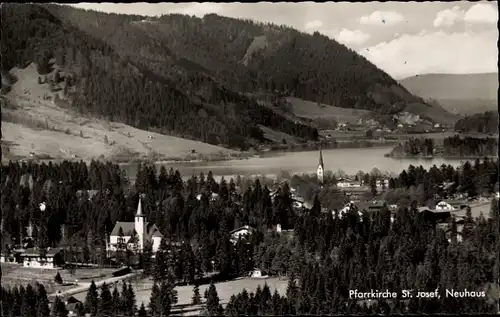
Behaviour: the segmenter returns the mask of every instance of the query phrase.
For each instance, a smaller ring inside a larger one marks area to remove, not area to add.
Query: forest
[[[139,62],[158,74],[172,77],[184,84],[191,75],[197,76],[200,72],[212,76],[234,92],[257,93],[264,91],[284,93],[308,100],[348,108],[357,108],[378,111],[385,113],[397,112],[405,108],[405,103],[416,102],[425,103],[422,99],[412,95],[387,74],[351,49],[317,32],[312,35],[306,34],[286,26],[225,17],[208,13],[203,19],[178,14],[174,14],[151,17],[111,14],[73,8],[68,6],[45,5],[60,19],[111,45],[120,55],[134,62]],[[191,81],[188,85],[196,89],[201,87]],[[263,39],[264,44],[258,45],[259,39]]]
[[[219,306],[214,285],[210,287],[205,304],[208,315],[274,314],[409,313],[438,313],[494,312],[496,302],[490,298],[444,298],[440,300],[381,300],[369,303],[349,299],[348,290],[388,289],[398,291],[405,289],[459,289],[488,290],[498,277],[500,246],[498,200],[493,200],[490,214],[473,220],[469,210],[460,233],[453,217],[446,228],[439,227],[416,211],[419,199],[425,201],[439,195],[444,198],[461,192],[469,196],[488,195],[498,190],[498,160],[483,159],[455,168],[445,165],[428,169],[411,166],[389,181],[389,191],[418,191],[414,201],[401,196],[398,210],[392,216],[387,206],[376,212],[353,210],[343,217],[337,217],[336,212],[323,214],[318,192],[311,209],[293,208],[288,183],[279,186],[274,201],[269,195],[270,189],[258,180],[250,183],[241,179],[215,182],[211,172],[184,181],[178,172],[162,168],[158,174],[154,166],[140,165],[135,184],[130,184],[117,165],[95,161],[90,164],[70,162],[42,164],[13,162],[1,167],[2,194],[3,250],[14,242],[30,221],[35,227],[34,244],[42,248],[49,246],[64,246],[67,250],[67,261],[76,256],[82,261],[105,264],[107,260],[103,254],[105,239],[116,220],[132,221],[139,194],[143,194],[143,209],[149,221],[156,223],[165,236],[155,259],[150,261],[150,245],[135,263],[156,281],[150,304],[139,311],[150,316],[167,316],[176,301],[175,284],[181,282],[196,283],[205,272],[217,271],[222,279],[238,276],[257,266],[273,275],[289,276],[288,293],[270,295],[267,288],[234,295],[224,310]],[[94,288],[82,311],[104,316],[109,309],[110,290],[105,287],[99,293]],[[31,295],[26,295],[28,289],[15,288],[5,292],[16,298],[17,309],[30,309],[29,316],[39,316]],[[230,241],[230,230],[248,223],[258,230],[246,240],[242,238],[234,244]],[[273,228],[278,224],[293,231],[293,238],[277,233]],[[134,266],[129,249],[117,255]],[[53,305],[54,316],[64,316],[63,304]],[[438,185],[450,181],[453,186],[445,191]],[[37,207],[42,200],[48,207],[43,212]],[[3,316],[15,316],[16,311],[6,310]],[[62,238],[60,227],[64,225],[68,236]],[[218,193],[220,199],[210,200],[211,193]],[[45,299],[40,306],[45,313]],[[33,286],[30,294],[40,287]]]
[[[46,77],[54,85],[61,84],[65,97],[63,103],[84,114],[121,122],[143,129],[152,129],[161,133],[199,140],[212,144],[245,150],[254,143],[267,142],[257,125],[262,125],[293,135],[304,141],[318,139],[316,128],[282,116],[270,107],[264,106],[238,92],[230,91],[208,74],[202,72],[188,73],[182,78],[174,78],[166,73],[159,72],[154,64],[147,64],[147,58],[140,56],[135,59],[125,55],[117,48],[103,40],[60,20],[46,8],[37,4],[8,4],[1,7],[3,20],[2,26],[2,71],[7,71],[16,66],[23,67],[32,62],[36,63],[40,78]]]
[[[455,123],[455,131],[466,132],[472,132],[492,134],[498,134],[499,115],[498,112],[488,111],[483,113],[471,115],[466,117],[459,120]]]
[[[476,137],[463,137],[459,135],[454,136],[444,138],[442,142],[427,138],[412,138],[397,145],[388,156],[405,157],[422,156],[469,157],[498,156],[498,138],[492,138],[488,137],[484,138]]]

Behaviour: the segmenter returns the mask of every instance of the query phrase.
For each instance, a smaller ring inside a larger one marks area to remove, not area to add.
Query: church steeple
[[[324,166],[322,152],[322,148],[320,147],[319,163],[319,167],[320,165],[323,170],[324,168]]]
[[[324,179],[324,165],[323,161],[322,150],[320,146],[319,166],[318,164],[317,171],[317,178],[320,183],[323,183]]]
[[[136,217],[142,217],[144,216],[142,212],[142,206],[141,197],[139,197],[138,207],[137,208]]]
[[[146,228],[145,217],[142,213],[142,207],[141,196],[139,196],[139,200],[138,204],[137,211],[135,218],[135,230],[138,236],[139,241],[138,242],[139,249],[141,252],[144,248],[144,244]]]

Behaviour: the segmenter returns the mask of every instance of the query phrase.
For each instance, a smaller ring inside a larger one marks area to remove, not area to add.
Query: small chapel
[[[108,251],[117,251],[120,237],[124,240],[120,242],[126,244],[127,248],[131,250],[137,249],[138,252],[142,252],[146,243],[151,243],[153,252],[158,251],[163,236],[155,224],[147,222],[145,216],[142,211],[142,206],[141,197],[139,200],[134,222],[123,222],[117,221],[111,233],[108,246]]]
[[[316,173],[317,175],[318,182],[321,184],[323,184],[324,180],[324,166],[322,153],[322,149],[320,148],[319,158],[319,162]]]

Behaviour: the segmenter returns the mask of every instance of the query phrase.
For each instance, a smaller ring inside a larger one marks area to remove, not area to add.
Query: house
[[[448,200],[444,200],[437,203],[435,209],[438,210],[443,210],[452,211],[464,209],[468,207],[468,203],[466,201]]]
[[[11,263],[13,264],[18,263],[22,263],[22,261],[21,254],[25,252],[25,250],[23,249],[14,249],[12,250],[5,250],[0,253],[0,263]]]
[[[251,227],[247,225],[245,225],[230,232],[231,240],[231,242],[235,243],[241,238],[247,237],[251,235],[256,229]]]
[[[385,205],[386,207],[386,202],[384,201],[372,201],[372,203],[367,207],[368,211],[378,211],[384,207]]]
[[[208,198],[212,201],[215,201],[219,199],[219,194],[215,193],[211,193],[210,197]],[[197,200],[201,200],[202,194],[198,194],[196,197]]]
[[[354,181],[347,179],[342,179],[338,181],[336,185],[337,187],[346,188],[358,188],[362,186],[358,183]]]
[[[324,181],[324,166],[322,153],[322,149],[320,148],[319,164],[318,165],[316,175],[317,173],[317,178],[320,183],[323,183]]]
[[[131,250],[137,248],[137,252],[142,252],[146,243],[151,243],[153,252],[158,251],[163,236],[155,224],[145,221],[145,216],[142,212],[142,204],[140,198],[134,222],[117,222],[114,227],[110,235],[109,243],[107,247],[108,251],[118,251],[118,245],[122,243],[126,245]]]
[[[439,223],[443,223],[448,222],[449,218],[450,219],[451,215],[450,211],[446,210],[438,210],[434,209],[434,210],[427,207],[420,207],[419,206],[418,211],[423,219],[427,222]]]
[[[79,314],[82,310],[83,306],[83,303],[74,297],[72,296],[70,296],[65,302],[66,309],[68,310],[68,316],[79,316]]]
[[[337,215],[338,218],[341,219],[347,214],[353,212],[353,211],[356,212],[357,210],[357,213],[361,220],[362,216],[362,212],[357,207],[354,203],[355,202],[351,201],[345,205],[342,209],[338,210]],[[335,217],[335,211],[332,211],[333,216]]]
[[[382,187],[382,186],[386,188],[389,186],[389,181],[388,179],[384,179],[382,180],[378,179],[376,182],[376,186],[378,187]]]
[[[38,248],[29,248],[24,251],[21,255],[22,261],[24,267],[37,268],[54,269],[60,267],[64,264],[64,252],[62,248],[47,248],[47,250],[42,250]]]

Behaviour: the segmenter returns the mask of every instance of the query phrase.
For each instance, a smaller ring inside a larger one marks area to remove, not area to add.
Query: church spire
[[[136,216],[143,216],[142,209],[142,205],[141,198],[139,195],[139,200],[137,210]]]
[[[320,145],[320,150],[319,163],[319,167],[320,165],[323,169],[324,167],[322,152],[322,149]]]

